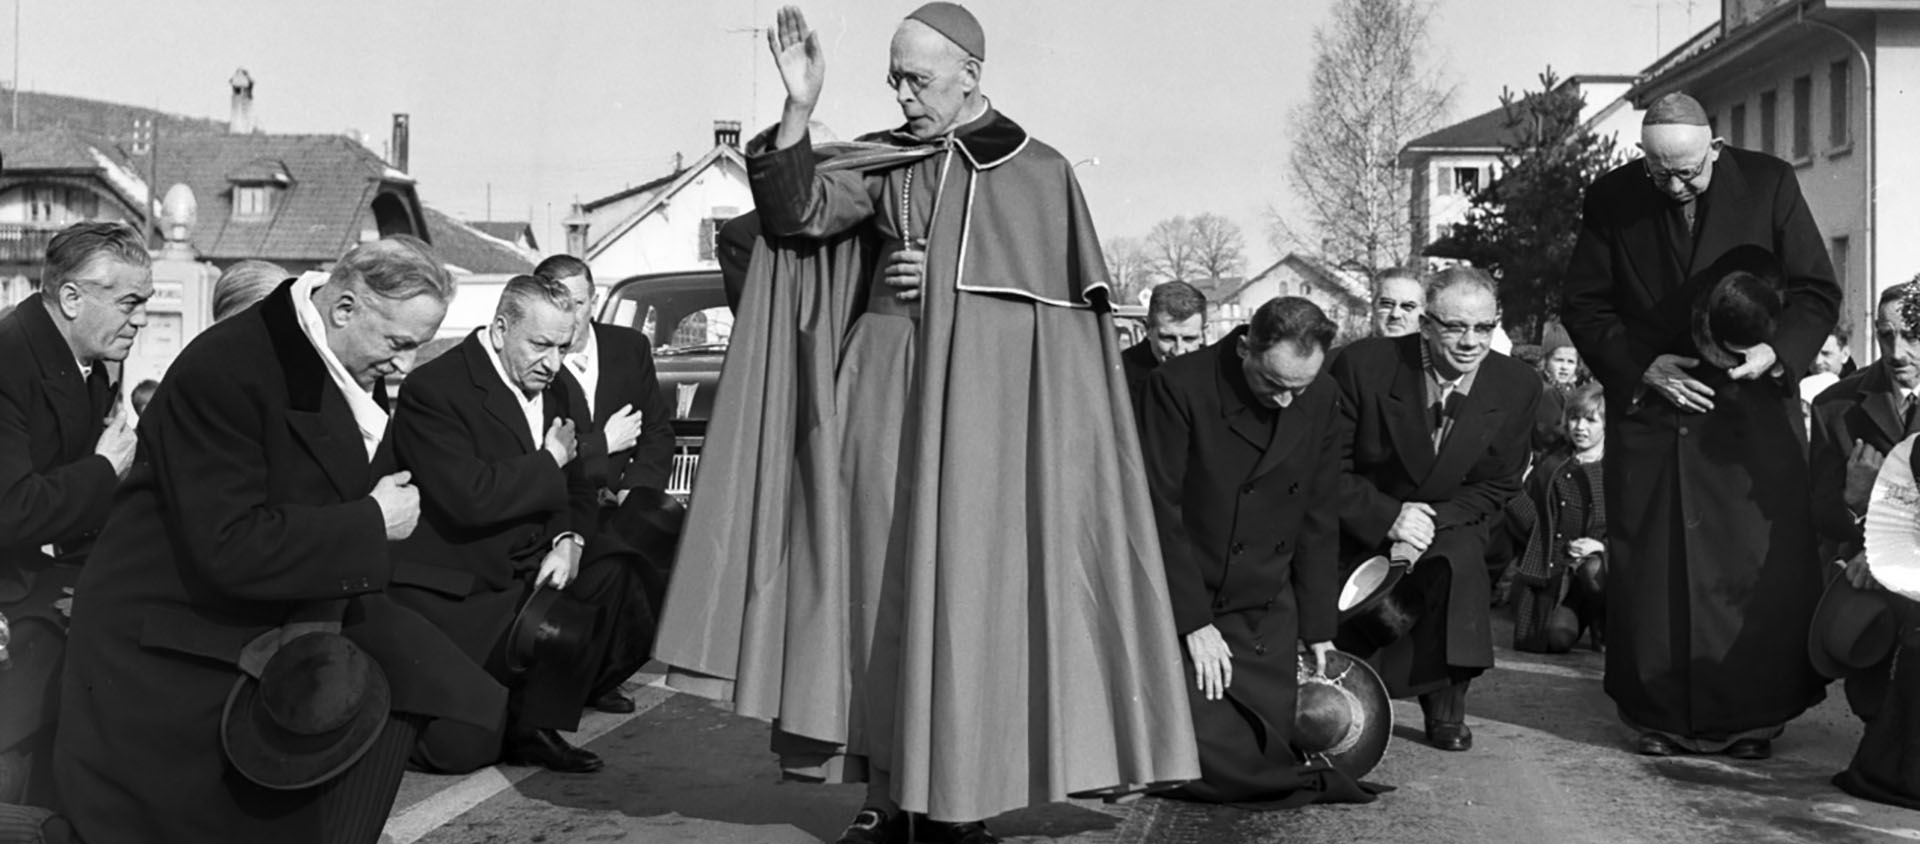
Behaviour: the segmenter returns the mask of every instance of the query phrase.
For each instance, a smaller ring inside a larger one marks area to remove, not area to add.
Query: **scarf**
[[[327,344],[325,327],[321,315],[311,299],[312,293],[329,279],[326,273],[308,272],[296,279],[291,293],[298,323],[309,342],[320,357],[329,375],[347,401],[370,459],[375,453],[387,427],[388,415],[378,404],[371,393],[357,384]]]

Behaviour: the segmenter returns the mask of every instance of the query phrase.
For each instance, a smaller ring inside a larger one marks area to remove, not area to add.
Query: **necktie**
[[[1916,407],[1920,405],[1920,399],[1916,399],[1916,394],[1908,393],[1901,403],[1901,418],[1905,434],[1910,435],[1920,432],[1916,427]]]
[[[1438,451],[1449,431],[1452,418],[1461,400],[1461,395],[1450,385],[1443,387],[1442,397],[1432,405],[1432,432],[1434,449]]]
[[[564,359],[567,366],[577,374],[584,376],[587,371],[587,360],[584,353],[572,353],[566,355]]]

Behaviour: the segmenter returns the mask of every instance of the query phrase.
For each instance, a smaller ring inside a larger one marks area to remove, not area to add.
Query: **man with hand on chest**
[[[510,688],[505,737],[458,724],[435,723],[425,732],[416,759],[430,769],[457,774],[498,762],[533,764],[564,772],[590,772],[602,767],[598,756],[566,743],[558,731],[573,730],[599,676],[606,644],[604,618],[621,612],[630,586],[620,557],[585,553],[597,530],[595,491],[577,456],[577,429],[585,415],[559,383],[564,351],[573,340],[575,303],[565,285],[522,274],[505,285],[493,322],[410,376],[400,395],[391,433],[396,458],[421,489],[422,518],[394,570],[394,597],[447,631],[467,654]],[[564,598],[585,605],[584,629],[567,638],[579,645],[567,651],[542,653],[522,673],[509,656],[508,636],[516,616],[541,589],[563,590]]]

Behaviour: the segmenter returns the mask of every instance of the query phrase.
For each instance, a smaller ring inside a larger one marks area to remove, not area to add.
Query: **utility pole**
[[[12,105],[10,118],[12,131],[19,131],[19,94],[21,83],[20,70],[21,54],[21,6],[22,0],[14,0],[14,33],[15,37],[14,54]]]

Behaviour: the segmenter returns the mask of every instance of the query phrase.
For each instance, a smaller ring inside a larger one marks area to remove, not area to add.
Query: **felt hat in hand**
[[[379,665],[350,639],[336,632],[314,631],[279,640],[277,630],[270,633],[277,645],[256,674],[244,672],[229,695],[221,720],[221,742],[230,761],[244,777],[264,787],[282,790],[304,789],[324,783],[344,772],[367,752],[385,725],[392,700],[388,680]]]
[[[536,663],[549,660],[573,660],[588,652],[600,622],[600,611],[596,607],[569,597],[557,589],[536,587],[513,620],[507,635],[504,659],[509,672],[523,673]]]
[[[1898,619],[1884,592],[1859,590],[1842,573],[1833,577],[1817,605],[1808,638],[1808,655],[1815,669],[1824,677],[1837,680],[1857,671],[1874,667],[1889,657],[1895,648],[1899,631]]]
[[[1354,780],[1362,779],[1383,758],[1394,725],[1390,702],[1384,682],[1367,663],[1350,654],[1337,650],[1329,653],[1324,677],[1313,670],[1311,654],[1302,653],[1299,663],[1292,747],[1305,763],[1323,758],[1333,767]]]

